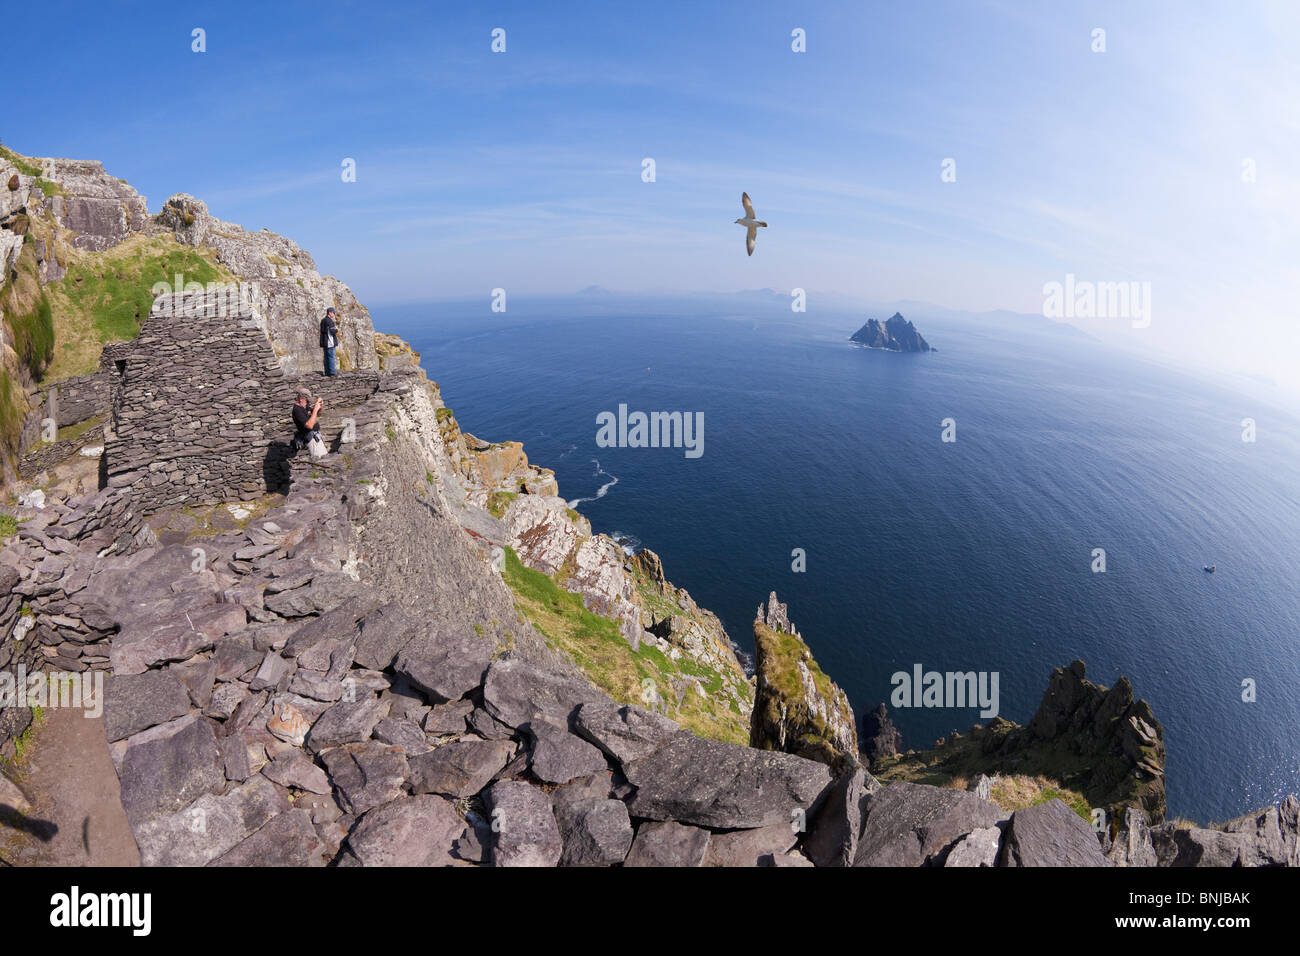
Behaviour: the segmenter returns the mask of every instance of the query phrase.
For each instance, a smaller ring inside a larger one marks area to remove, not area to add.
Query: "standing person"
[[[338,343],[338,329],[336,311],[332,306],[326,310],[325,316],[320,322],[320,344],[324,351],[324,373],[328,376],[337,375],[336,355],[335,351]]]

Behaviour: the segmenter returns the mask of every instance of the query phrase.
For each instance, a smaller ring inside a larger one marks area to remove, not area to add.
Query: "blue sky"
[[[1114,319],[1075,322],[1110,341],[1171,351],[1190,362],[1263,374],[1300,387],[1300,336],[1295,323],[1300,282],[1300,3],[1229,3],[790,3],[251,4],[28,4],[5,14],[8,35],[39,37],[40,62],[8,74],[9,103],[0,139],[24,154],[94,158],[144,192],[154,210],[174,191],[199,195],[220,218],[289,235],[370,305],[468,295],[565,293],[590,284],[637,291],[788,289],[843,293],[876,300],[917,299],[959,309],[1041,311],[1044,284],[1072,274],[1091,282],[1151,282],[1151,327]],[[738,196],[745,189],[769,224],[752,259],[744,255]],[[491,53],[491,30],[506,29],[506,53]],[[357,182],[341,182],[342,159],[356,159]],[[206,53],[191,52],[192,28],[206,30]],[[791,52],[793,28],[806,30],[807,53]],[[641,181],[643,158],[656,160],[657,182]],[[956,160],[956,182],[941,181],[943,159]],[[1106,52],[1093,53],[1093,29],[1106,29]],[[1254,161],[1256,181],[1242,181],[1244,160]]]

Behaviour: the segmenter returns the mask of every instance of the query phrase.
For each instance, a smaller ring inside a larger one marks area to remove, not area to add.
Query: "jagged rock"
[[[669,821],[659,822],[651,821],[640,824],[631,847],[624,861],[625,867],[698,867],[703,865],[710,840],[710,834],[708,830]]]
[[[494,838],[491,853],[492,866],[535,866],[548,867],[557,865],[563,853],[563,841],[548,797],[543,791],[526,783],[501,780],[485,792],[485,803],[493,821]]]
[[[211,866],[260,867],[323,867],[328,862],[329,854],[317,833],[308,811],[293,809],[279,814],[213,862]]]
[[[246,742],[242,735],[218,738],[218,746],[225,775],[228,780],[242,783],[252,776],[253,770]]]
[[[436,702],[455,701],[482,684],[494,649],[493,642],[472,633],[465,633],[425,626],[407,642],[397,654],[395,670]]]
[[[991,827],[1006,817],[998,807],[966,792],[896,781],[871,795],[866,807],[866,817],[854,860],[854,866],[920,866],[940,863],[944,852],[960,838],[976,829]]]
[[[780,603],[772,591],[766,609],[760,604],[754,623],[756,691],[750,729],[750,745],[757,748],[791,753],[827,764],[837,773],[858,764],[856,722],[846,694],[823,673],[789,619],[786,605]]]
[[[400,748],[369,741],[364,743],[353,743],[325,751],[320,757],[344,807],[348,812],[357,815],[398,797],[409,774],[408,762]]]
[[[217,666],[214,657],[205,659],[195,659],[188,662],[171,665],[167,670],[179,679],[185,687],[194,706],[201,709],[206,708],[210,702],[215,685]]]
[[[633,831],[626,806],[621,800],[596,797],[554,802],[554,812],[563,842],[563,850],[560,863],[565,866],[604,866],[622,863],[633,841]]]
[[[850,337],[853,342],[867,347],[904,352],[927,352],[933,350],[910,322],[897,312],[883,323],[875,319],[871,319]]]
[[[515,745],[506,741],[489,741],[466,739],[444,744],[426,753],[412,757],[409,762],[412,789],[417,793],[436,793],[456,797],[466,797],[478,793],[504,768],[514,753]]]
[[[1000,847],[1001,831],[998,827],[983,827],[972,831],[957,841],[944,859],[944,867],[991,867],[996,866]]]
[[[867,797],[882,788],[877,781],[860,768],[842,772],[829,789],[822,807],[810,824],[803,848],[808,857],[818,866],[851,866],[855,857]]]
[[[146,672],[138,675],[113,677],[105,681],[104,727],[106,738],[110,742],[124,739],[141,731],[184,715],[190,708],[190,697],[181,681],[167,670]]]
[[[422,726],[425,733],[437,735],[456,734],[464,733],[467,727],[467,720],[475,709],[472,701],[462,700],[432,707],[423,719]]]
[[[368,740],[377,724],[387,716],[390,705],[387,701],[371,698],[352,701],[341,701],[328,708],[312,726],[306,737],[306,743],[309,749],[318,753],[323,750],[343,744]]]
[[[142,866],[202,866],[234,847],[276,815],[289,808],[287,795],[265,779],[257,776],[224,795],[204,794],[186,808],[132,824],[133,833],[139,847]]]
[[[614,702],[602,703],[583,703],[575,710],[574,727],[576,731],[622,765],[651,753],[681,729],[679,725],[665,717],[632,705],[620,706]]]
[[[347,848],[363,866],[424,867],[453,865],[452,853],[453,844],[465,831],[465,822],[456,812],[451,802],[437,795],[404,796],[371,810],[362,817],[347,839]]]
[[[491,740],[503,740],[512,739],[516,734],[515,729],[495,719],[482,706],[472,709],[466,721],[472,731],[479,736]]]
[[[225,640],[217,646],[212,659],[216,666],[215,680],[219,682],[228,682],[242,678],[260,665],[265,655],[251,646],[239,640]]]
[[[710,838],[703,862],[705,867],[748,867],[772,865],[775,857],[783,855],[794,847],[798,834],[790,823],[778,823],[766,827],[713,834]]]
[[[127,739],[118,772],[121,785],[122,805],[132,826],[153,816],[175,812],[205,793],[220,793],[226,782],[223,764],[211,726],[206,720],[191,714],[141,732]]]
[[[247,623],[246,611],[239,605],[214,605],[204,608],[198,608],[177,617],[160,620],[140,617],[123,624],[121,630],[112,642],[109,656],[115,674],[121,676],[140,674],[151,667],[170,662],[187,660],[199,652],[211,648],[217,639],[242,629]]]
[[[999,860],[1003,866],[1104,866],[1109,865],[1100,848],[1097,834],[1089,824],[1057,798],[1044,803],[1014,812],[1008,825]]]
[[[754,828],[776,823],[789,824],[798,810],[811,817],[832,779],[827,766],[787,754],[761,751],[681,733],[650,754],[627,763],[623,770],[630,784],[638,788],[629,802],[629,811],[635,816],[722,828]]]
[[[510,727],[519,728],[538,717],[567,727],[574,710],[584,703],[605,704],[610,700],[581,678],[542,670],[515,658],[500,658],[492,663],[484,683],[483,697],[486,708],[493,717]]]
[[[250,684],[250,691],[258,691],[276,687],[282,685],[287,686],[288,680],[296,669],[296,664],[285,659],[273,651],[267,651],[263,660]]]
[[[382,720],[376,725],[372,736],[381,742],[401,747],[408,757],[428,752],[433,747],[417,724],[411,721],[389,717]]]
[[[1151,829],[1150,834],[1159,865],[1176,867],[1289,866],[1300,865],[1300,800],[1291,794],[1282,803],[1253,814],[1249,814],[1214,828],[1182,827],[1166,824]]]
[[[1143,813],[1135,808],[1130,807],[1125,809],[1122,824],[1112,845],[1106,852],[1107,859],[1115,866],[1155,866],[1159,863],[1150,828]]]
[[[883,757],[892,756],[902,751],[902,740],[901,735],[888,715],[884,702],[878,704],[875,710],[867,713],[863,718],[860,742],[861,751],[868,761],[873,762]]]
[[[292,788],[322,795],[329,794],[331,790],[331,784],[324,770],[316,765],[301,751],[293,749],[280,754],[260,770],[269,779],[286,788]]]
[[[523,728],[530,736],[532,740],[530,763],[533,773],[544,782],[559,784],[606,769],[606,760],[601,751],[590,743],[571,733],[564,727],[540,717],[528,722]]]
[[[378,670],[384,670],[392,665],[398,654],[416,634],[419,624],[394,602],[380,607],[361,620],[361,634],[356,645],[355,661],[362,666]]]

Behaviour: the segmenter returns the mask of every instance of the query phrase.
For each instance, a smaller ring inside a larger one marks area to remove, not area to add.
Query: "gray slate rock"
[[[336,788],[340,803],[350,814],[359,815],[372,808],[387,803],[401,795],[403,786],[409,775],[408,763],[402,749],[372,741],[350,744],[326,751],[321,756],[332,784]]]
[[[574,719],[574,728],[577,733],[597,746],[621,765],[648,755],[681,730],[680,725],[666,718],[639,707],[628,705],[624,707],[610,701],[610,704],[584,703],[578,707]]]
[[[392,666],[398,654],[415,635],[420,625],[403,610],[396,602],[380,606],[360,621],[360,636],[357,641],[355,659],[361,666],[382,671]]]
[[[551,867],[557,865],[563,853],[563,843],[548,794],[530,784],[513,781],[500,781],[486,791],[485,804],[493,822],[494,838],[491,855],[492,865],[500,867]]]
[[[828,766],[788,754],[767,751],[696,737],[690,733],[675,735],[659,749],[624,766],[627,781],[638,789],[628,803],[632,816],[675,821],[717,828],[753,828],[778,823],[789,825],[798,810],[811,819],[832,779]]]
[[[968,867],[975,868],[996,866],[1000,847],[1001,831],[997,826],[975,829],[959,840],[948,853],[944,861],[944,867]]]
[[[401,747],[407,753],[408,757],[428,752],[433,747],[417,724],[409,720],[388,717],[378,723],[373,732],[373,737],[381,742]]]
[[[853,866],[919,866],[939,863],[943,852],[960,838],[976,829],[994,826],[1007,816],[998,807],[968,792],[895,781],[872,795],[866,805],[866,816]]]
[[[306,747],[316,752],[348,743],[361,742],[369,739],[376,725],[388,715],[389,703],[375,698],[361,698],[354,701],[339,701],[323,713],[312,726],[306,737]]]
[[[453,865],[452,847],[465,830],[465,820],[458,815],[450,801],[431,795],[402,796],[363,815],[347,839],[347,847],[363,866],[427,867]]]
[[[472,701],[462,700],[451,703],[436,705],[424,716],[422,726],[426,733],[435,735],[460,734],[466,731],[468,718],[475,709]],[[510,736],[507,728],[506,736]]]
[[[630,848],[634,834],[625,803],[619,800],[595,797],[572,800],[553,801],[554,812],[563,843],[561,866],[605,866],[622,863]]]
[[[187,714],[191,703],[189,694],[181,681],[167,670],[153,670],[138,675],[107,678],[105,683],[103,720],[106,739],[111,742],[121,740],[141,731]]]
[[[710,831],[670,821],[660,822],[652,821],[641,824],[624,862],[624,867],[702,867],[710,840]]]
[[[516,745],[507,741],[484,741],[470,738],[444,744],[426,753],[410,758],[410,780],[413,791],[417,793],[436,793],[456,797],[466,797],[477,793],[490,783],[512,757]]]
[[[493,661],[484,684],[483,697],[486,708],[493,717],[510,727],[519,728],[537,717],[568,727],[574,710],[584,703],[613,704],[611,700],[580,678],[541,669],[516,658],[501,658]]]
[[[786,855],[796,844],[798,835],[789,823],[778,823],[765,827],[712,834],[702,865],[709,867],[749,867],[774,865],[774,857]]]
[[[277,814],[289,808],[287,795],[264,778],[256,776],[225,795],[203,794],[187,808],[132,825],[133,833],[140,850],[142,866],[202,866],[231,849]]]
[[[219,793],[226,784],[224,765],[210,723],[196,715],[188,715],[142,732],[128,739],[118,772],[121,785],[122,805],[132,825],[158,815],[173,813],[183,808],[205,793]]]
[[[802,850],[816,866],[833,867],[851,867],[856,854],[867,797],[882,788],[878,782],[861,768],[844,772],[830,787],[823,805],[809,824]]]
[[[1001,865],[1050,867],[1081,866],[1093,867],[1109,865],[1101,850],[1097,834],[1091,826],[1058,798],[1015,812],[1012,816],[1004,838],[1000,858]]]
[[[324,770],[316,765],[301,750],[291,749],[283,752],[261,769],[261,773],[274,782],[286,788],[292,788],[322,795],[329,794],[331,790],[330,781]]]
[[[524,728],[532,739],[530,755],[530,766],[535,776],[544,782],[560,784],[607,769],[605,755],[593,745],[569,732],[565,727],[538,718],[529,722]]]
[[[436,703],[456,701],[482,684],[494,649],[493,640],[473,634],[441,629],[426,624],[401,648],[394,665],[396,671]]]
[[[310,811],[294,809],[279,814],[209,865],[231,867],[324,867],[330,856],[313,826]]]

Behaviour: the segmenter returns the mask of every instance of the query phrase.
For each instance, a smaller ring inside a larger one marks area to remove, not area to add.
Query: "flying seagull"
[[[745,212],[745,216],[734,221],[747,227],[746,240],[747,255],[752,256],[755,247],[757,232],[757,227],[768,227],[767,222],[756,220],[754,209],[750,199],[746,193],[742,193],[742,204]]]

